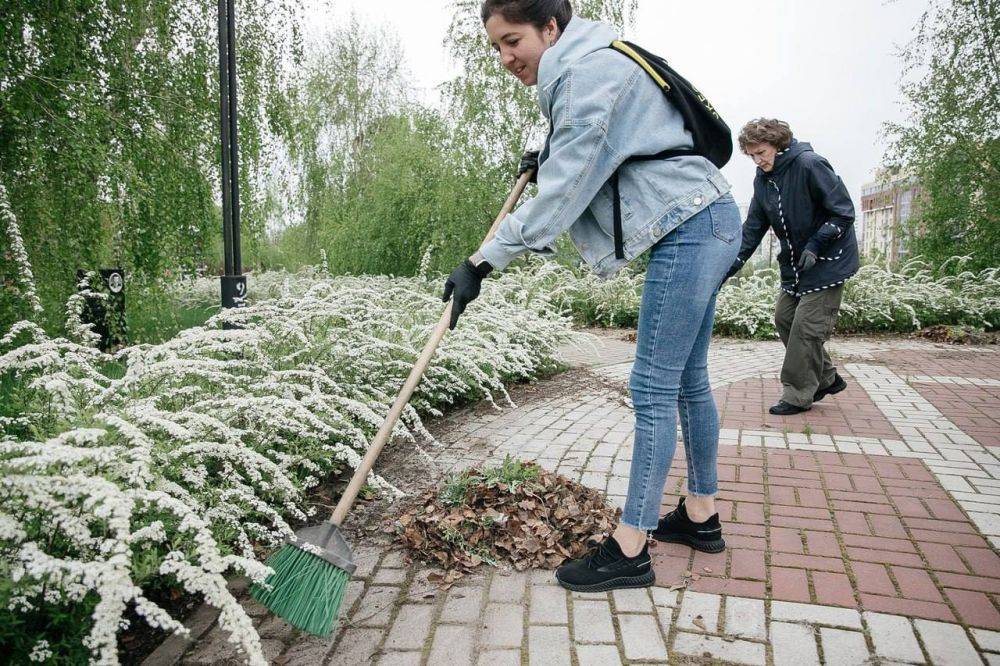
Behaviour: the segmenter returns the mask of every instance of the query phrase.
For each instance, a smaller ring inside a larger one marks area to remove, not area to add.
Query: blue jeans
[[[736,258],[741,238],[740,214],[731,195],[725,195],[675,229],[652,247],[640,306],[636,359],[629,383],[636,417],[633,453],[627,497],[621,523],[644,531],[656,528],[664,487],[676,446],[676,423],[679,410],[687,460],[689,495],[713,496],[717,491],[718,414],[709,382],[707,360],[713,325],[716,295],[723,277]]]

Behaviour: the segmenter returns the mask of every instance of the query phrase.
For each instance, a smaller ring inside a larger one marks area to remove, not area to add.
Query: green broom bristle
[[[322,637],[328,637],[334,628],[350,575],[339,567],[292,544],[287,544],[269,558],[267,563],[276,572],[265,581],[271,590],[255,584],[251,589],[251,595],[271,611],[302,631]]]

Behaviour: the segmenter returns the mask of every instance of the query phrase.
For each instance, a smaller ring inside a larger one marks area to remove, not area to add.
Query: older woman
[[[782,244],[778,259],[781,277],[781,289],[776,303],[775,324],[786,350],[780,376],[783,387],[781,400],[769,409],[771,414],[790,415],[809,410],[813,403],[845,389],[847,384],[838,374],[824,346],[832,332],[838,315],[845,282],[859,269],[858,245],[853,225],[855,213],[848,191],[827,160],[814,152],[810,144],[794,139],[788,123],[775,119],[762,118],[746,123],[739,135],[740,148],[758,167],[754,183],[754,192],[747,219],[743,226],[741,250],[726,277],[734,276],[754,252],[770,227]]]

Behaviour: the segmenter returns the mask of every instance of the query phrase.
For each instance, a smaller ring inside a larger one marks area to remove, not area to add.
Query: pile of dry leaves
[[[406,507],[394,527],[414,558],[437,564],[448,573],[442,581],[447,584],[485,562],[495,566],[509,565],[518,570],[533,568],[555,568],[568,558],[585,555],[590,539],[601,539],[612,531],[621,510],[606,506],[603,493],[547,471],[532,463],[524,463],[508,458],[500,466],[467,471],[449,478]]]

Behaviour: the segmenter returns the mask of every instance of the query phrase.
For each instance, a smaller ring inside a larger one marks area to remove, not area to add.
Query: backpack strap
[[[612,174],[610,181],[613,198],[613,227],[614,249],[616,259],[624,259],[624,246],[619,183],[619,169]],[[671,90],[669,83],[649,64],[647,60],[626,43],[620,40],[615,40],[610,44],[611,48],[622,53],[640,65],[653,80],[666,92]],[[677,157],[695,155],[699,154],[693,149],[671,149],[648,155],[634,155],[627,158],[623,164],[634,162],[671,159]]]
[[[643,68],[657,83],[664,91],[668,91],[672,88],[668,83],[642,56],[626,43],[620,40],[615,40],[611,43],[610,47],[628,56]]]

